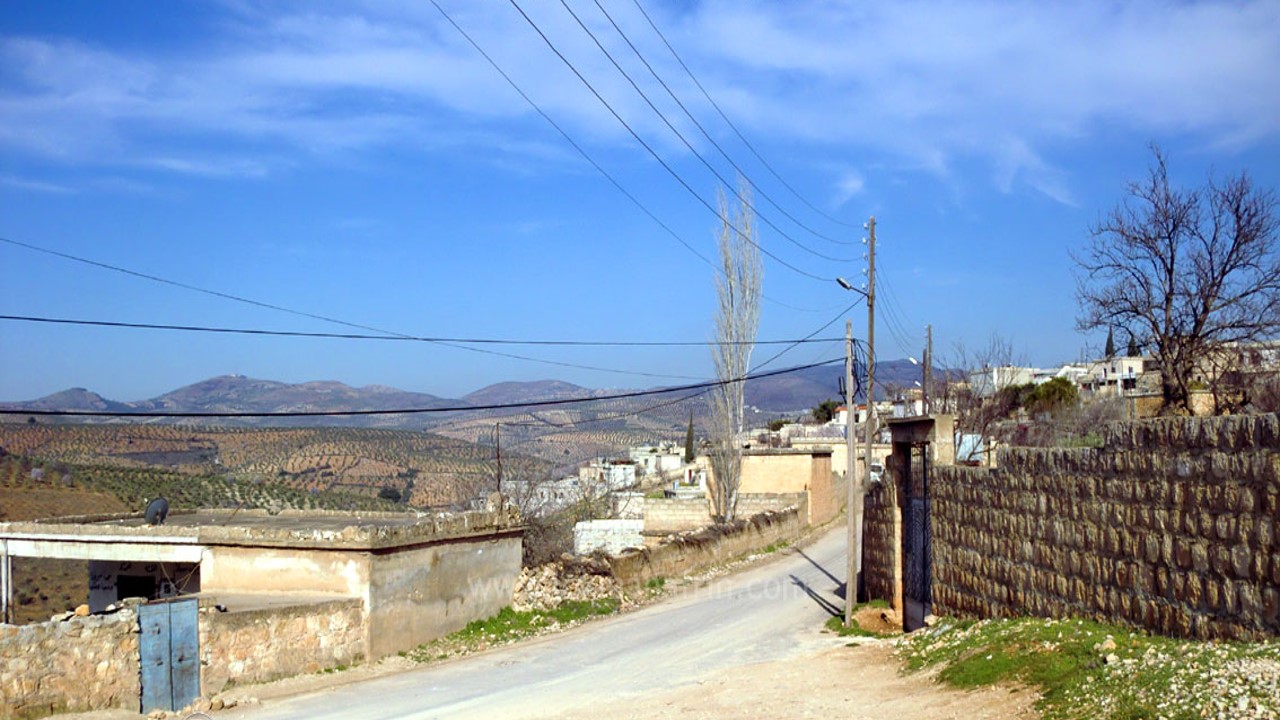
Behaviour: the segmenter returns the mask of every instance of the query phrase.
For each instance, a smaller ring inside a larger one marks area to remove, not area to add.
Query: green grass
[[[764,554],[771,554],[776,552],[789,546],[790,542],[784,540],[769,544],[761,552]]]
[[[508,643],[580,622],[593,617],[612,614],[619,609],[619,601],[610,597],[588,601],[566,601],[553,610],[514,611],[511,607],[505,608],[496,615],[469,623],[466,627],[444,638],[418,646],[403,655],[418,662],[428,662]]]
[[[662,576],[658,576],[649,579],[645,584],[646,589],[661,591],[665,586],[666,578]]]
[[[971,622],[948,620],[905,637],[898,643],[910,671],[939,666],[939,679],[955,687],[970,688],[1008,682],[1033,686],[1043,695],[1038,707],[1046,720],[1094,718],[1101,720],[1172,720],[1208,717],[1280,717],[1280,641],[1257,643],[1211,643],[1173,639],[1084,620],[1022,619]]]
[[[825,625],[826,629],[842,637],[878,637],[878,635],[870,631],[861,628],[856,619],[852,620],[851,625],[847,627],[844,625],[843,616],[833,616],[826,621]]]

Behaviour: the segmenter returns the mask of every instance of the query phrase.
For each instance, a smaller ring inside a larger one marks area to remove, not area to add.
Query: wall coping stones
[[[0,538],[83,540],[87,542],[165,542],[211,546],[285,547],[296,548],[375,550],[506,532],[522,532],[521,518],[514,508],[503,508],[498,510],[455,513],[320,513],[289,511],[273,514],[262,511],[199,510],[172,513],[164,525],[149,526],[140,513],[114,515],[55,518],[39,521],[0,523]]]

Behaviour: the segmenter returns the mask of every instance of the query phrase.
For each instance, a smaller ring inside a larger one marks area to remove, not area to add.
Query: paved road
[[[807,654],[841,643],[835,636],[819,634],[819,627],[842,602],[845,549],[843,528],[835,528],[803,550],[792,549],[756,568],[637,611],[503,649],[419,669],[295,697],[279,699],[224,714],[249,720],[366,718],[370,720],[449,718],[539,718],[599,707],[604,715],[625,716],[626,699],[650,691],[690,684],[728,668]]]

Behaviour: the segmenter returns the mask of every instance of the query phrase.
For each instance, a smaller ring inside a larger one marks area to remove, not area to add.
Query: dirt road
[[[1001,718],[1033,718],[1030,694],[999,691],[964,693],[942,689],[923,676],[900,677],[887,643],[848,648],[849,641],[819,630],[841,600],[844,556],[843,532],[838,527],[803,550],[792,550],[760,566],[631,613],[511,647],[425,667],[316,690],[219,713],[219,717],[251,720],[369,718],[516,718],[835,717],[927,720]]]

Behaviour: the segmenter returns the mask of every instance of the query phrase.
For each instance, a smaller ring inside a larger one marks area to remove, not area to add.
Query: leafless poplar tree
[[[712,513],[718,520],[728,522],[734,520],[741,473],[742,448],[738,438],[744,429],[744,379],[750,368],[750,361],[760,317],[762,264],[759,252],[749,186],[743,182],[739,184],[743,203],[733,213],[723,192],[719,194],[720,224],[718,243],[722,274],[717,279],[718,306],[715,323],[715,340],[711,348],[717,378],[721,383],[712,390],[710,401],[710,460],[713,477],[711,484]]]
[[[1082,331],[1118,325],[1149,350],[1161,370],[1161,388],[1165,413],[1189,413],[1193,377],[1225,343],[1259,340],[1280,331],[1280,253],[1276,247],[1280,223],[1274,191],[1255,188],[1246,171],[1219,182],[1210,177],[1205,187],[1184,191],[1170,186],[1165,158],[1158,147],[1153,147],[1155,163],[1145,180],[1129,184],[1128,197],[1091,228],[1091,239],[1083,252],[1072,256],[1083,272],[1077,279],[1077,296],[1081,311],[1077,324]]]

